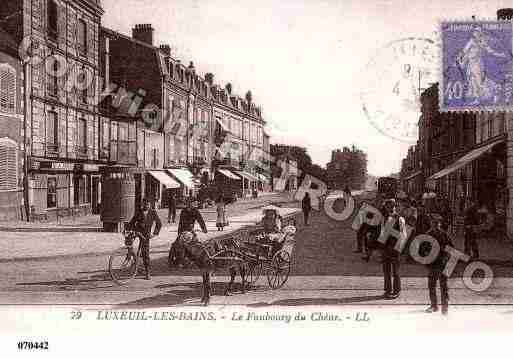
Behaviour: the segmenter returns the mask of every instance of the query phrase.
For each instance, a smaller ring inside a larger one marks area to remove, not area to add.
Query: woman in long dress
[[[217,209],[216,207],[217,212],[217,216],[216,225],[218,229],[218,231],[224,230],[224,226],[228,225],[227,224],[226,217],[226,213],[225,202],[223,197],[220,197],[217,202]]]

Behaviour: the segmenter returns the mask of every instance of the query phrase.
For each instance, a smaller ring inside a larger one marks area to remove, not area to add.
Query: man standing
[[[438,311],[438,306],[436,290],[437,281],[440,281],[441,300],[442,308],[442,314],[446,315],[448,312],[448,302],[449,298],[447,281],[448,279],[446,275],[443,271],[450,257],[450,256],[445,249],[448,246],[454,247],[449,237],[442,227],[443,223],[443,218],[439,215],[435,214],[431,216],[431,228],[426,234],[430,236],[438,243],[439,250],[438,254],[432,262],[428,266],[429,270],[428,281],[429,294],[431,305],[426,310],[426,312],[431,313]]]
[[[140,235],[140,243],[144,266],[145,266],[146,275],[145,279],[148,280],[151,278],[150,269],[150,261],[149,254],[150,238],[159,234],[162,224],[160,219],[155,209],[151,208],[147,199],[143,199],[141,206],[127,225],[127,229],[131,229],[137,231]],[[154,223],[155,227],[152,234],[152,229]]]
[[[176,213],[176,199],[173,190],[169,189],[168,204],[168,222],[169,224],[172,219],[172,223],[175,223]]]
[[[401,281],[399,273],[400,257],[400,251],[395,248],[398,241],[405,241],[407,236],[406,231],[406,226],[404,218],[397,213],[396,208],[396,204],[394,199],[389,199],[385,201],[383,216],[384,222],[380,236],[380,241],[384,242],[383,249],[383,263],[384,285],[384,297],[387,299],[394,299],[399,297],[401,290]]]
[[[302,209],[304,217],[304,222],[306,227],[308,224],[308,222],[309,214],[311,210],[311,199],[308,192],[306,192],[304,197],[302,201]]]
[[[477,242],[476,238],[477,230],[479,223],[478,211],[477,209],[478,207],[476,203],[471,202],[469,206],[465,211],[464,226],[465,230],[464,249],[465,254],[469,255],[472,260],[479,258],[479,251]]]

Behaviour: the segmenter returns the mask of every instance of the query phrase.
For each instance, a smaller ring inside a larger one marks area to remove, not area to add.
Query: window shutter
[[[87,139],[88,153],[88,157],[89,159],[93,159],[94,151],[94,123],[93,118],[89,116],[87,119]]]
[[[57,8],[58,9],[57,16],[57,23],[58,35],[59,47],[65,47],[66,43],[66,7],[62,6],[63,5],[58,5]]]
[[[9,140],[0,140],[0,191],[13,190],[17,190],[17,156],[16,152],[17,150],[16,143]]]
[[[16,87],[16,75],[14,70],[6,66],[0,66],[0,112],[15,113]]]

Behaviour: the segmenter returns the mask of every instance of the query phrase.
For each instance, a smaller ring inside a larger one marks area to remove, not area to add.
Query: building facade
[[[9,18],[6,27],[20,47],[31,54],[30,60],[26,61],[24,71],[27,75],[25,93],[25,126],[28,173],[28,194],[30,210],[35,214],[43,212],[48,216],[57,215],[60,210],[72,210],[81,213],[97,212],[99,207],[99,166],[102,162],[99,157],[98,139],[99,125],[98,96],[98,38],[100,22],[103,11],[98,0],[30,0],[20,1],[8,0],[3,2],[1,16]],[[19,15],[9,17],[9,13]]]
[[[24,210],[23,185],[23,162],[24,158],[23,129],[23,83],[24,79],[21,61],[18,56],[18,46],[12,36],[0,28],[0,220],[22,219],[26,214]]]

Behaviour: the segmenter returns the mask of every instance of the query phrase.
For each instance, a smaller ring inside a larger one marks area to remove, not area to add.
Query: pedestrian
[[[407,236],[406,231],[406,224],[404,218],[396,211],[396,203],[394,199],[389,199],[385,201],[384,209],[383,224],[380,236],[386,239],[383,246],[382,254],[383,258],[384,292],[384,297],[387,299],[394,299],[400,297],[401,287],[401,281],[399,272],[400,260],[400,251],[396,250],[395,247],[398,241],[405,241]],[[392,234],[392,231],[399,234],[399,236]]]
[[[310,212],[312,208],[311,205],[311,200],[310,196],[308,192],[306,192],[304,197],[302,200],[302,209],[304,217],[304,222],[305,226],[309,226],[308,221]]]
[[[429,272],[428,275],[428,287],[429,291],[430,305],[426,310],[426,312],[431,313],[438,311],[438,303],[436,289],[437,281],[440,285],[442,314],[447,316],[448,310],[449,295],[448,290],[448,278],[444,270],[448,261],[449,261],[450,256],[446,250],[446,246],[454,247],[453,246],[452,242],[446,231],[443,230],[443,217],[437,214],[433,214],[431,217],[431,229],[426,233],[438,243],[438,253],[431,263],[427,264]],[[429,250],[428,250],[421,247],[420,252],[421,255],[426,256],[430,254],[430,252],[437,249],[431,246]],[[430,246],[427,242],[423,242],[428,246]]]
[[[343,191],[345,195],[350,196],[351,196],[351,191],[348,185],[346,185]]]
[[[173,190],[169,189],[168,202],[168,223],[175,223],[176,215],[176,199]]]
[[[227,224],[226,215],[226,211],[224,198],[221,195],[216,203],[216,207],[217,215],[216,224],[218,231],[222,231]]]
[[[479,250],[477,240],[477,232],[479,224],[478,209],[477,203],[471,201],[468,207],[465,211],[464,224],[465,231],[464,240],[464,253],[470,256],[471,260],[479,259]]]
[[[150,244],[150,238],[159,234],[162,224],[157,212],[154,208],[150,208],[150,204],[147,199],[143,199],[141,206],[127,225],[127,229],[134,230],[139,233],[140,243],[144,266],[145,267],[146,275],[145,279],[147,280],[151,279],[150,266],[149,250]],[[155,223],[155,227],[152,235],[152,228]]]

